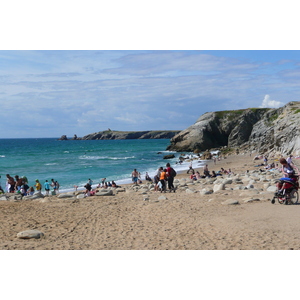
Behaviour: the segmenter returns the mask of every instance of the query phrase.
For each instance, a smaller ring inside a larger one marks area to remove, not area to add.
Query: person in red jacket
[[[173,168],[170,165],[170,163],[167,163],[166,165],[167,175],[167,179],[169,192],[170,192],[174,191],[175,194],[175,189],[173,182],[174,182]]]

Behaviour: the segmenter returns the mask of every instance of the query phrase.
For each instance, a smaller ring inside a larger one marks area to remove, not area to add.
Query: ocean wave
[[[45,166],[57,165],[57,163],[48,163],[44,165],[47,165]]]
[[[84,160],[121,160],[134,159],[135,157],[136,156],[124,157],[117,157],[101,156],[90,156],[82,155],[84,156],[79,156],[79,159]]]
[[[0,155],[1,158],[5,158],[5,155]]]

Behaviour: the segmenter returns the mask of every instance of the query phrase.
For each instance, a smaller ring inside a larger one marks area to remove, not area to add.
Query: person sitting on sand
[[[218,175],[214,172],[216,171],[212,171],[212,173],[211,177],[213,178],[217,176]]]
[[[145,177],[146,182],[147,181],[152,182],[152,180],[149,175],[147,171]]]
[[[198,180],[202,177],[201,176],[200,173],[198,172],[200,171],[196,171],[195,177],[197,181]]]
[[[204,176],[206,177],[210,177],[210,174],[208,168],[208,166],[207,163],[203,169],[204,171]]]
[[[111,184],[113,186],[111,187],[117,188],[121,186],[118,186],[113,180]]]
[[[35,191],[33,187],[30,187],[27,192],[27,195],[33,195]]]
[[[22,196],[26,196],[27,194],[27,192],[23,184],[20,189],[20,192]]]

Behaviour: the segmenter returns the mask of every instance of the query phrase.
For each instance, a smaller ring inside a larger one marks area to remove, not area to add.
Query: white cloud
[[[260,108],[279,108],[279,107],[284,105],[284,103],[279,101],[273,100],[271,100],[269,95],[265,95],[265,96],[261,105],[260,104]]]

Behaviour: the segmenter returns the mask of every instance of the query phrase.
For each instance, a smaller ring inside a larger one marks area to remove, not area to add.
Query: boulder
[[[213,187],[213,192],[222,191],[220,190],[225,190],[225,185],[223,184],[215,184]]]
[[[170,155],[166,155],[162,158],[165,159],[170,159],[175,158],[175,155],[173,154],[168,154]]]
[[[104,190],[106,191],[101,191],[95,194],[95,196],[112,196],[113,195],[113,191],[111,190]]]
[[[59,194],[57,197],[61,199],[62,198],[72,198],[75,196],[73,194],[69,194],[65,193],[66,194]]]
[[[17,234],[17,238],[24,239],[29,239],[33,238],[38,239],[44,237],[44,233],[38,230],[25,230],[27,231],[20,232]]]
[[[234,200],[231,199],[227,200],[221,203],[224,205],[236,205],[240,204],[238,200]]]

